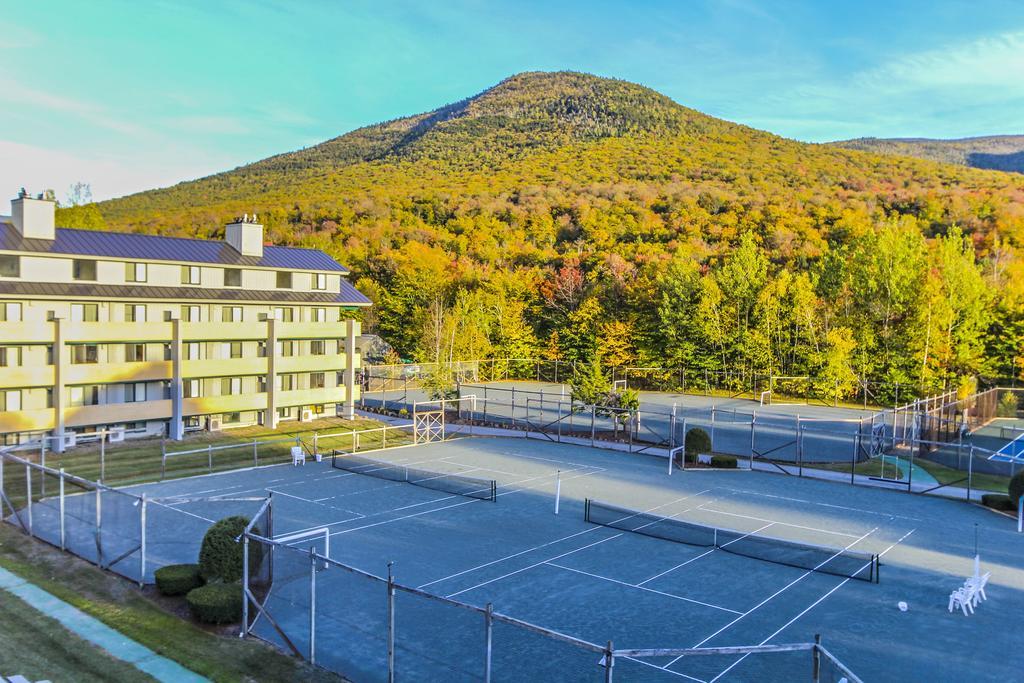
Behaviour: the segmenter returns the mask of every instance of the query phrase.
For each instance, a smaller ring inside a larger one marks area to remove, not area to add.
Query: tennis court
[[[454,603],[484,608],[587,642],[618,649],[715,647],[808,642],[821,633],[827,648],[864,680],[1012,680],[1020,671],[1007,652],[1007,626],[1024,608],[1024,541],[1011,520],[963,503],[753,471],[685,471],[668,476],[665,459],[516,438],[463,438],[371,453],[378,463],[354,462],[341,469],[326,462],[240,471],[131,488],[185,513],[208,519],[236,513],[245,498],[272,493],[273,533],[278,540],[304,532],[308,540],[273,548],[263,612],[254,615],[254,634],[306,654],[314,645],[316,661],[357,681],[384,680],[388,671],[386,585],[333,565],[313,563],[306,550],[328,551],[331,560],[376,576],[387,576],[389,561],[396,581],[423,593],[399,592],[395,606],[395,669],[406,680],[482,680],[483,622],[478,614]],[[615,657],[615,680],[670,681],[811,680],[806,652],[670,657]],[[603,681],[601,654],[497,621],[493,627],[493,680]],[[983,569],[992,572],[987,601],[969,618],[947,612],[947,595],[972,571],[976,529]],[[165,560],[191,561],[199,539],[182,539],[175,528],[154,529],[150,535],[176,537],[182,557]],[[493,494],[471,497],[477,480],[496,482]],[[428,472],[453,476],[431,482]],[[420,474],[395,476],[405,466]],[[351,471],[384,467],[387,473]],[[560,480],[559,512],[553,512]]]

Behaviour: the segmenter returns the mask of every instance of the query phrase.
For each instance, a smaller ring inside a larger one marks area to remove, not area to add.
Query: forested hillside
[[[978,374],[1006,376],[1024,363],[1024,176],[800,143],[700,114],[635,84],[574,73],[527,73],[510,78],[482,94],[429,113],[368,127],[312,147],[192,182],[73,210],[61,222],[218,238],[228,218],[256,210],[276,241],[324,248],[352,269],[358,287],[377,303],[365,321],[407,357],[424,360],[540,355],[569,360],[601,356],[605,363],[762,370],[795,375],[815,375],[850,388],[858,375],[934,387]]]
[[[1024,173],[1024,135],[1004,135],[945,140],[920,138],[861,138],[831,143],[849,149],[885,154],[907,156],[985,169]]]

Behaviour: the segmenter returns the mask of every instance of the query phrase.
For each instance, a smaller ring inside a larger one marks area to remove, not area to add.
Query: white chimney
[[[226,242],[242,255],[260,258],[263,256],[263,225],[258,223],[255,213],[250,219],[247,213],[244,217],[236,219],[226,226]]]
[[[23,189],[17,198],[11,200],[11,212],[13,225],[22,236],[27,239],[36,239],[55,240],[55,201],[50,199],[43,199],[41,194],[38,198],[31,198]]]

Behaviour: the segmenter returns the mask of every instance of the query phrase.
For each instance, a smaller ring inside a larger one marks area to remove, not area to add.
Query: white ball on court
[[[906,602],[904,601],[899,601],[897,606],[901,612],[905,612],[908,610],[908,606]]]

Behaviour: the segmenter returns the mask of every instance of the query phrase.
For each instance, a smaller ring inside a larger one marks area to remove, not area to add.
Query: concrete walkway
[[[159,681],[170,683],[199,683],[209,680],[183,667],[177,663],[157,654],[69,604],[0,567],[0,588],[20,598],[30,606],[47,616],[55,619],[66,628],[82,638],[100,647],[114,657],[129,663]]]

